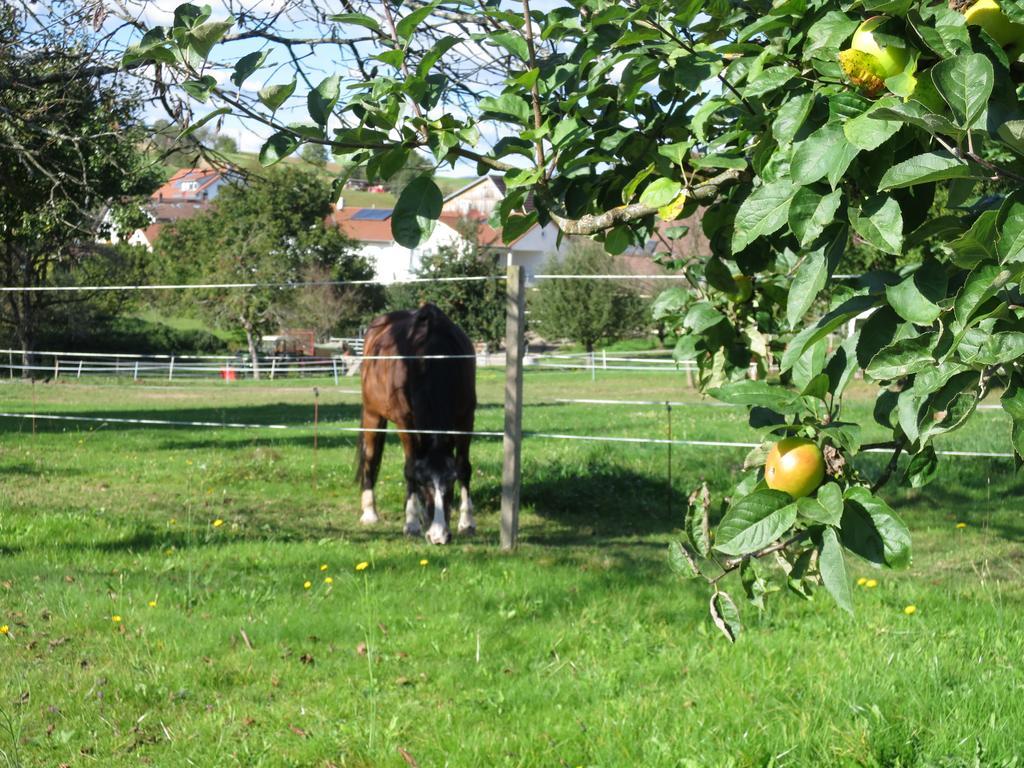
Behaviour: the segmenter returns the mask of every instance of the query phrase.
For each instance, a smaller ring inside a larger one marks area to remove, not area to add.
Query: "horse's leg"
[[[476,530],[476,523],[473,513],[473,506],[470,494],[470,483],[472,470],[469,458],[469,449],[471,437],[467,435],[460,435],[455,438],[455,467],[457,480],[459,481],[461,494],[460,515],[458,528],[459,534],[472,535]]]
[[[414,436],[403,432],[399,432],[405,455],[405,474],[407,494],[405,511],[406,517],[404,533],[409,536],[418,536],[422,534],[423,510],[415,488],[413,474],[414,452]]]
[[[378,523],[379,519],[375,506],[374,489],[380,467],[386,434],[382,431],[367,431],[362,433],[363,447],[360,458],[361,463],[360,472],[362,490],[361,499],[362,514],[360,522],[368,525]],[[364,410],[361,427],[365,430],[383,430],[386,426],[386,419],[374,413]]]

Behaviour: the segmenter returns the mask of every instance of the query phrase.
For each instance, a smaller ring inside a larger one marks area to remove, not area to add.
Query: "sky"
[[[288,65],[288,55],[283,46],[272,46],[270,55],[262,69],[254,73],[242,86],[251,97],[264,85],[289,82],[294,74]],[[337,46],[321,46],[303,63],[314,84],[323,77],[336,73],[349,78],[358,76]],[[232,115],[223,120],[221,132],[235,139],[240,150],[257,153],[272,131],[264,126]],[[177,0],[126,0],[123,6],[149,27],[158,25],[171,26]],[[313,30],[310,24],[303,24],[288,13],[289,0],[246,0],[245,5],[266,12],[279,12],[285,10],[273,31],[284,36],[310,35]],[[266,44],[262,41],[246,40],[219,45],[214,50],[213,59],[231,63]],[[306,106],[306,89],[300,84],[295,95],[278,113],[289,122],[309,122]],[[220,20],[241,10],[237,0],[216,0],[211,3],[213,20]],[[328,15],[345,11],[339,0],[322,0],[314,6]],[[542,11],[566,4],[558,0],[534,0],[530,6]],[[227,83],[232,73],[231,67],[212,68],[210,72],[221,83]],[[167,117],[161,105],[153,105],[146,116],[149,121]],[[459,175],[472,175],[475,171],[475,164],[461,163],[454,172]],[[454,50],[468,57],[472,56],[474,43],[468,41]],[[197,120],[212,107],[193,102],[194,115]],[[499,129],[492,128],[483,137],[484,143],[492,143],[499,138]],[[118,41],[125,44],[142,36],[137,32],[130,35],[123,33]],[[521,5],[509,3],[509,9],[519,10]],[[329,128],[339,127],[340,123],[335,118]],[[299,47],[298,52],[307,53],[311,49]],[[362,28],[347,27],[357,34]],[[116,22],[108,19],[108,25]]]

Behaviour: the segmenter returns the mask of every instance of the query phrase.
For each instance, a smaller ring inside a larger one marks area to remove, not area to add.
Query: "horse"
[[[389,420],[396,425],[405,455],[404,473],[406,485],[405,534],[417,537],[427,525],[426,540],[434,544],[446,544],[451,540],[450,519],[455,480],[461,485],[459,534],[472,535],[476,529],[470,490],[471,469],[469,450],[476,404],[474,347],[466,334],[434,304],[424,303],[418,309],[392,312],[373,319],[365,335],[361,376],[363,431],[359,434],[357,479],[361,487],[361,523],[371,525],[379,522],[374,493],[385,441],[384,429]],[[430,359],[436,356],[454,356],[447,359]]]

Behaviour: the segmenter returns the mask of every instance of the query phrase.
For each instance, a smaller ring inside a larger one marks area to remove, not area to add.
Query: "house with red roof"
[[[413,250],[396,243],[391,233],[391,209],[345,207],[342,197],[330,220],[346,234],[361,245],[361,251],[374,265],[376,278],[385,284],[415,277],[424,256],[437,252],[440,247],[467,243],[466,229],[474,229],[477,242],[486,249],[499,252],[505,264],[524,266],[528,279],[541,270],[552,254],[561,254],[568,243],[558,244],[558,230],[553,224],[535,225],[507,244],[503,240],[501,230],[488,222],[496,206],[505,197],[505,184],[501,177],[490,175],[476,179],[445,198],[441,215],[430,237]]]
[[[229,174],[221,170],[206,168],[183,168],[175,172],[170,179],[152,194],[144,209],[152,222],[146,227],[135,230],[124,240],[130,244],[145,246],[150,252],[164,225],[189,218],[206,210],[221,188],[229,179]],[[110,240],[115,244],[122,239],[116,229],[112,228]]]

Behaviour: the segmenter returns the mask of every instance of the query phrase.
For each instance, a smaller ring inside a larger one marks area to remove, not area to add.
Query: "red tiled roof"
[[[222,172],[214,169],[192,168],[186,168],[177,170],[168,181],[151,195],[151,200],[201,200],[210,186],[223,177]],[[198,186],[194,189],[183,190],[180,185],[185,182],[196,182]]]
[[[325,223],[334,225],[340,228],[342,232],[352,239],[358,242],[393,242],[394,240],[391,230],[391,221],[390,217],[383,219],[361,220],[352,220],[353,216],[364,208],[354,207],[345,207],[336,210],[328,217]]]

